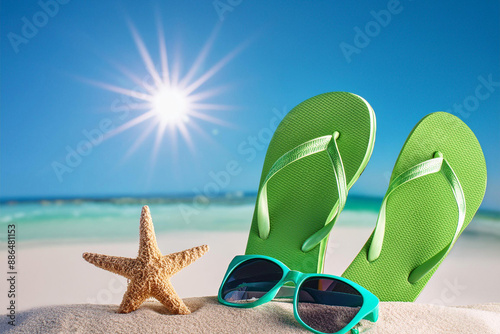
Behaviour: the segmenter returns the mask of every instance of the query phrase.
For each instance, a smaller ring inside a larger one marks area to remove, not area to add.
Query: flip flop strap
[[[452,239],[443,249],[413,270],[408,277],[408,281],[413,284],[417,282],[430,271],[444,258],[445,258],[457,240],[465,220],[466,204],[462,187],[455,173],[450,165],[440,152],[436,152],[433,158],[418,164],[397,176],[390,184],[382,203],[371,243],[368,252],[368,261],[373,262],[380,256],[383,244],[385,230],[386,212],[386,208],[389,197],[397,188],[406,183],[415,179],[428,175],[440,172],[445,178],[450,186],[457,204],[458,212],[458,219],[456,229]]]
[[[343,165],[336,141],[339,136],[338,132],[333,133],[335,134],[316,138],[306,142],[294,148],[283,155],[273,164],[264,181],[258,195],[257,206],[257,221],[259,235],[261,239],[267,239],[270,232],[270,221],[268,208],[267,187],[268,181],[281,170],[292,163],[310,155],[325,151],[327,152],[331,162],[337,184],[339,199],[329,214],[324,227],[307,239],[302,246],[302,251],[307,251],[315,247],[329,232],[333,226],[337,216],[337,212],[340,212],[344,207],[347,194],[347,190],[345,174]]]

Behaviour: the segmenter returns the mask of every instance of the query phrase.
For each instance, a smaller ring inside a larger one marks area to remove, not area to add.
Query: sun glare
[[[179,89],[167,87],[161,87],[153,96],[152,108],[159,120],[167,125],[174,125],[180,122],[187,122],[189,119],[189,104],[187,96]]]
[[[119,70],[137,85],[138,89],[130,89],[105,83],[88,80],[89,82],[107,90],[131,97],[135,101],[127,106],[133,116],[127,121],[106,134],[105,140],[146,121],[151,122],[137,138],[124,157],[129,157],[156,128],[156,133],[153,151],[153,161],[155,159],[166,132],[168,132],[170,145],[175,151],[178,134],[182,137],[190,149],[194,152],[194,145],[191,135],[192,129],[210,141],[210,136],[195,120],[206,122],[222,126],[231,125],[220,118],[215,117],[213,113],[222,110],[233,110],[234,106],[210,103],[206,101],[223,91],[226,87],[214,87],[202,90],[203,85],[218,72],[243,49],[247,42],[243,43],[204,71],[200,71],[214,42],[220,25],[215,28],[191,66],[185,75],[180,76],[181,70],[178,62],[174,62],[174,66],[170,66],[168,59],[164,35],[160,20],[158,20],[159,61],[157,67],[155,64],[141,37],[133,25],[129,22],[131,33],[148,74],[147,82],[153,81],[153,85],[144,83],[144,79],[128,70],[127,67],[113,63]],[[214,129],[209,130],[212,134]]]

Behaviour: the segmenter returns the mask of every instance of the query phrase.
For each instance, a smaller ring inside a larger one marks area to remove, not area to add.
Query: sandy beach
[[[274,302],[265,304],[255,308],[238,308],[228,307],[218,303],[216,297],[196,297],[183,300],[193,312],[189,315],[172,315],[165,312],[165,308],[157,301],[147,301],[137,311],[127,314],[118,314],[116,305],[81,304],[49,306],[31,309],[20,313],[18,326],[13,327],[0,322],[0,332],[8,334],[26,334],[41,333],[45,334],[76,333],[136,334],[155,333],[189,334],[196,333],[229,333],[233,334],[264,333],[288,334],[293,333],[311,333],[299,324],[293,314],[293,305],[288,302]],[[376,324],[364,319],[356,326],[360,333],[383,334],[414,334],[445,333],[464,334],[477,333],[496,334],[500,325],[500,304],[488,304],[469,306],[443,306],[427,304],[392,302],[382,302],[379,306],[379,318]]]
[[[92,243],[70,243],[24,242],[18,245],[18,294],[16,302],[18,311],[40,306],[64,304],[119,304],[126,287],[126,279],[95,267],[82,260],[82,252],[94,252],[135,258],[138,246],[137,241],[117,242],[99,242]],[[441,305],[457,305],[480,304],[500,301],[500,291],[497,280],[500,273],[500,262],[497,257],[500,252],[500,245],[497,238],[464,234],[421,294],[417,302]],[[174,287],[182,298],[209,296],[215,296],[228,264],[234,255],[244,253],[247,236],[247,232],[186,232],[158,233],[158,245],[164,254],[171,253],[202,244],[208,244],[211,250],[200,259],[176,275],[172,280]],[[369,227],[335,227],[330,239],[325,264],[325,273],[340,275],[357,253],[372,231]],[[6,280],[2,280],[2,289],[6,290]],[[6,259],[6,251],[1,251],[0,256]]]

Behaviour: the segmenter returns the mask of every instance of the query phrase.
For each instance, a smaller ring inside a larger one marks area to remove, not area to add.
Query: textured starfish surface
[[[123,276],[130,280],[119,309],[118,313],[128,313],[137,309],[148,297],[153,297],[160,301],[172,314],[190,314],[190,310],[178,296],[170,282],[170,278],[182,269],[195,261],[208,251],[208,245],[199,246],[176,253],[163,256],[158,248],[149,206],[144,206],[141,213],[140,228],[140,242],[138,255],[136,259],[91,253],[84,253],[82,258],[98,267]]]

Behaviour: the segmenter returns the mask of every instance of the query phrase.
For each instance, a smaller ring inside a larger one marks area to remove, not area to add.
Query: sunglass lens
[[[356,315],[359,311],[363,303],[363,298],[359,292],[351,286],[339,280],[327,278],[309,278],[300,285],[297,302],[298,310],[298,315],[305,324],[318,331],[325,333],[334,333],[346,327]]]
[[[225,282],[222,288],[221,295],[224,300],[231,303],[250,303],[254,302],[263,296],[273,288],[283,278],[283,271],[279,265],[271,261],[263,259],[251,259],[241,264],[235,268]]]

